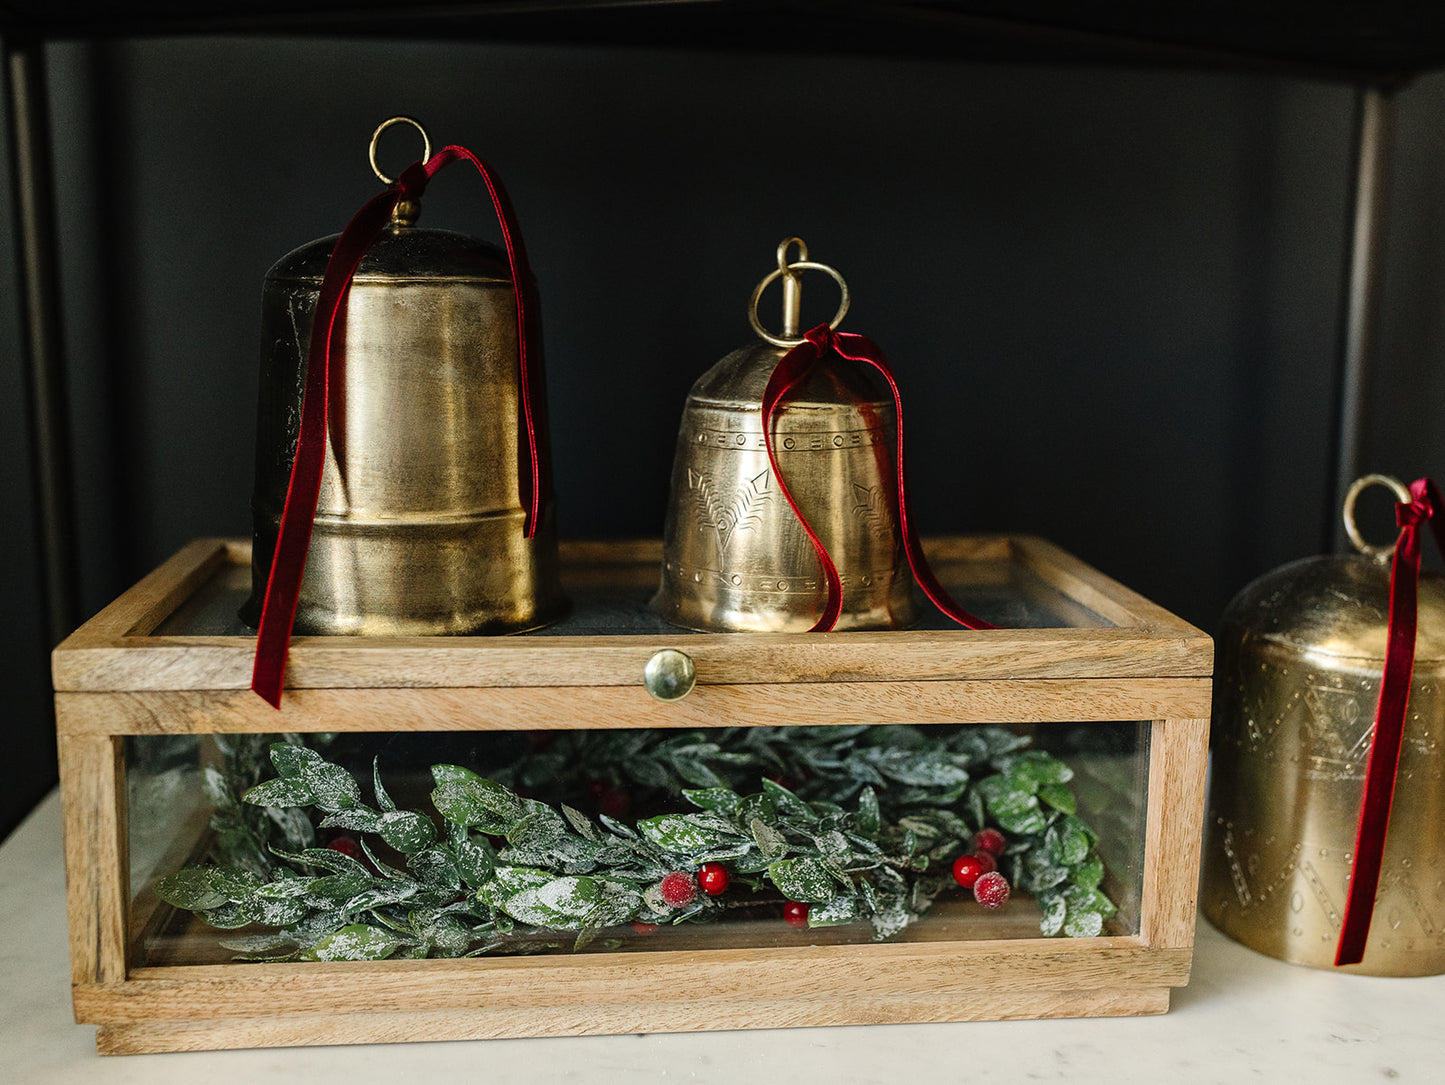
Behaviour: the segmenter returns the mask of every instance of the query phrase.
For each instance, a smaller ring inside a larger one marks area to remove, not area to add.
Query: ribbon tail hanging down
[[[1395,506],[1400,530],[1392,562],[1386,654],[1366,768],[1349,885],[1335,961],[1337,967],[1361,962],[1372,920],[1397,777],[1413,674],[1418,612],[1418,585],[1421,561],[1421,527],[1428,521],[1438,544],[1445,553],[1445,533],[1440,492],[1429,479],[1420,479],[1410,486],[1412,501]]]
[[[526,510],[524,535],[532,539],[539,527],[543,488],[537,417],[529,358],[535,363],[535,322],[527,297],[530,274],[515,217],[503,187],[485,163],[463,147],[447,146],[423,163],[414,163],[403,172],[395,185],[370,200],[352,219],[338,240],[325,269],[312,326],[297,443],[262,605],[251,689],[279,710],[287,658],[325,465],[329,399],[333,364],[341,364],[336,351],[349,289],[361,261],[383,231],[400,201],[420,198],[432,176],[451,162],[461,160],[471,163],[483,179],[499,222],[512,278],[516,314],[521,415],[526,437],[526,458],[519,466],[519,482]]]
[[[903,548],[916,582],[938,609],[956,623],[975,631],[998,628],[961,608],[938,581],[927,560],[907,510],[903,418],[900,387],[882,350],[864,336],[850,333],[837,333],[825,323],[807,332],[802,342],[780,358],[767,384],[762,401],[762,424],[769,463],[785,500],[801,524],[823,568],[827,591],[824,611],[810,631],[825,632],[833,630],[841,613],[842,597],[841,579],[827,549],[800,509],[779,467],[772,430],[778,410],[815,364],[832,352],[850,361],[869,365],[880,373],[888,385],[893,397],[896,445],[894,463],[898,517]]]

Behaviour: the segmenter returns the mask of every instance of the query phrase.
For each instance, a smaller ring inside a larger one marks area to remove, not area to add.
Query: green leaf
[[[260,880],[248,872],[235,868],[210,867],[206,868],[187,868],[156,880],[152,887],[160,899],[173,906],[191,911],[203,911],[217,908],[233,900],[239,899],[259,888]]]
[[[872,748],[862,753],[867,761],[882,775],[899,783],[932,788],[962,787],[969,779],[967,771],[955,763],[952,755],[943,750],[913,750],[882,748]]]
[[[753,818],[750,827],[754,838],[763,854],[770,860],[780,858],[787,852],[787,840],[779,831],[764,823],[760,818]]]
[[[381,884],[364,889],[345,901],[341,909],[348,913],[352,913],[369,910],[406,901],[415,897],[420,887],[414,881],[388,881]]]
[[[307,893],[308,898],[322,902],[324,906],[335,907],[340,902],[348,899],[360,892],[370,884],[372,880],[369,875],[363,874],[348,873],[328,875],[310,880]]]
[[[1035,793],[1043,786],[1067,783],[1073,776],[1073,771],[1067,765],[1045,752],[1035,750],[1022,753],[1008,760],[1004,771],[1013,787]]]
[[[384,812],[392,812],[397,810],[397,806],[385,789],[382,783],[379,771],[379,755],[373,761],[373,776],[374,790],[378,807]]]
[[[741,796],[726,787],[712,787],[713,788],[683,790],[682,794],[689,801],[700,808],[725,815],[732,815],[741,804]]]
[[[1061,895],[1051,894],[1041,894],[1037,897],[1042,913],[1040,924],[1040,932],[1049,938],[1056,935],[1062,930],[1068,909],[1066,900]]]
[[[447,848],[435,846],[417,852],[408,856],[408,867],[422,883],[428,886],[454,890],[460,887],[461,875],[457,862],[451,850]]]
[[[318,961],[360,961],[386,959],[400,944],[388,933],[378,928],[364,924],[351,924],[329,934],[316,943],[311,952]]]
[[[435,784],[439,785],[445,783],[483,782],[483,778],[471,770],[461,766],[446,764],[440,764],[431,766],[431,773]]]
[[[1104,872],[1104,865],[1098,857],[1092,857],[1073,871],[1070,880],[1076,885],[1084,889],[1097,890],[1103,878]]]
[[[531,867],[500,865],[495,868],[493,875],[479,890],[480,898],[491,907],[500,909],[507,898],[527,889],[546,885],[556,878],[555,873]]]
[[[1037,797],[1027,792],[1010,790],[1003,792],[995,798],[986,798],[989,813],[1003,830],[1016,834],[1036,834],[1044,831],[1049,822],[1040,809]]]
[[[881,818],[877,794],[872,787],[865,787],[859,795],[857,812],[854,816],[853,825],[855,831],[875,840],[880,830]]]
[[[836,830],[814,836],[814,842],[823,858],[841,866],[845,866],[851,861],[853,853],[844,835]]]
[[[1057,810],[1070,815],[1076,813],[1077,805],[1075,797],[1071,789],[1064,784],[1045,784],[1038,789],[1038,799]]]
[[[436,841],[437,836],[434,824],[421,814],[409,811],[393,811],[381,815],[380,835],[388,845],[398,851],[408,855],[426,849]]]
[[[356,808],[361,802],[360,788],[350,773],[340,766],[324,762],[308,764],[303,767],[302,779],[309,788],[313,796],[312,802],[326,811]]]
[[[1091,845],[1090,834],[1084,825],[1075,818],[1069,817],[1065,821],[1059,837],[1058,853],[1061,862],[1069,866],[1075,866],[1084,862],[1088,855]]]
[[[873,884],[863,883],[862,887],[863,897],[870,910],[869,918],[875,940],[884,940],[897,934],[909,925],[912,917],[908,907],[909,886],[901,875],[890,868],[882,867],[876,873],[876,880]]]
[[[315,795],[310,785],[302,779],[293,777],[280,777],[259,784],[246,791],[242,798],[245,803],[260,806],[290,807],[314,804],[316,800]]]
[[[596,881],[588,877],[556,877],[544,885],[524,890],[511,896],[504,902],[503,910],[520,921],[536,926],[560,929],[571,929],[582,926],[601,902],[601,890]]]
[[[1082,911],[1070,908],[1064,926],[1064,932],[1070,937],[1096,937],[1102,933],[1104,917],[1098,912],[1090,910]]]
[[[700,759],[679,755],[673,758],[673,769],[683,781],[696,787],[709,788],[724,788],[727,782]]]
[[[808,927],[822,927],[842,925],[854,921],[858,916],[858,898],[849,893],[841,893],[828,902],[811,907],[808,914]]]
[[[322,763],[324,759],[319,753],[307,747],[290,743],[273,743],[269,748],[269,758],[281,777],[296,777],[302,775],[308,766]]]
[[[383,815],[365,808],[337,810],[327,814],[320,823],[321,828],[338,828],[353,832],[380,833],[383,822]]]
[[[455,860],[460,879],[469,886],[476,888],[485,883],[492,874],[494,863],[490,850],[471,840],[464,829],[459,829],[457,834],[451,840],[449,846]]]
[[[832,900],[836,893],[834,881],[827,868],[820,860],[805,857],[772,862],[768,868],[768,877],[777,888],[791,900],[810,903],[820,903]]]
[[[809,819],[813,819],[813,812],[807,804],[791,791],[769,779],[762,780],[763,792],[772,802],[779,813],[788,816]]]
[[[601,840],[601,835],[594,824],[586,815],[570,806],[563,803],[561,807],[563,815],[574,831],[587,840],[597,842]]]
[[[349,874],[364,877],[369,876],[369,871],[358,861],[338,851],[328,848],[308,848],[298,852],[291,852],[276,848],[272,852],[280,858],[288,862],[320,868],[338,874]]]
[[[637,828],[644,838],[664,850],[684,854],[705,849],[717,843],[717,827],[702,819],[703,815],[666,814],[637,822]]]
[[[506,787],[473,775],[472,779],[448,780],[438,784],[431,794],[433,805],[447,819],[492,835],[505,835],[524,816],[525,808],[521,799]]]

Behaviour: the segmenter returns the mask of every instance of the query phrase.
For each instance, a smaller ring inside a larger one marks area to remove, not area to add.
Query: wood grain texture
[[[650,1003],[661,989],[699,991],[714,1006],[751,1002],[761,995],[779,999],[810,999],[853,991],[874,995],[962,997],[995,987],[1017,991],[1083,990],[1126,986],[1163,987],[1178,985],[1189,972],[1188,949],[1154,950],[1134,936],[1087,939],[1042,939],[738,948],[709,951],[627,952],[454,960],[215,965],[133,969],[126,982],[75,989],[76,1010],[88,1022],[110,1024],[155,1020],[180,1021],[314,1012],[318,1006],[345,1013],[387,1013],[476,1007],[546,1010],[589,1007],[598,1003]]]
[[[350,731],[443,731],[592,728],[695,728],[737,726],[1098,721],[1194,716],[1209,711],[1209,679],[1123,679],[796,684],[701,687],[679,702],[658,702],[639,686],[440,689],[334,689],[288,690],[279,712],[248,690],[57,694],[57,702],[66,704],[66,727],[87,734],[146,734]]]
[[[415,1011],[391,1014],[295,1015],[178,1023],[164,1021],[102,1026],[97,1032],[97,1051],[109,1055],[270,1047],[638,1033],[899,1023],[1153,1015],[1168,1012],[1169,987],[1016,992],[995,988],[958,995],[891,996],[855,991],[830,992],[826,998],[778,999],[757,992],[750,1000],[719,1006],[703,998],[680,1001],[649,1000],[646,1004],[599,1003],[565,1012],[486,1007],[447,1011]]]
[[[659,635],[532,638],[367,638],[297,637],[290,648],[286,688],[638,685],[649,657],[665,647],[684,651],[694,659],[700,684],[1085,677],[1209,676],[1213,665],[1211,641],[1130,629],[1019,629],[975,632],[892,631],[819,634],[701,634],[682,632]],[[254,658],[254,637],[203,636],[97,639],[61,645],[54,655],[53,678],[57,691],[248,689]]]
[[[1162,947],[1188,947],[1193,945],[1202,839],[1209,722],[1206,711],[1197,718],[1158,719],[1151,728],[1141,936],[1147,944]]]
[[[111,984],[125,979],[126,897],[128,874],[124,773],[121,740],[105,734],[61,734],[58,746],[62,791],[62,810],[72,977],[74,984]]]
[[[1078,606],[1103,614],[1119,628],[1079,628],[861,632],[822,634],[700,634],[685,632],[624,636],[388,638],[298,637],[290,647],[287,688],[637,685],[648,658],[660,648],[678,648],[693,656],[701,684],[1094,677],[1209,676],[1214,652],[1209,637],[1042,540],[995,538],[933,541],[942,569],[1010,556],[1058,589]],[[186,548],[57,647],[52,660],[54,687],[62,691],[248,689],[256,642],[249,636],[152,636],[147,634],[224,563],[245,558],[245,545],[202,539]],[[618,544],[608,562],[609,544],[572,544],[564,548],[567,575],[607,585],[655,580],[659,543]]]

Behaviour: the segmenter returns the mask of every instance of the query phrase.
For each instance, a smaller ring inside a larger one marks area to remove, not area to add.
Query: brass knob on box
[[[663,701],[674,701],[683,698],[694,689],[696,678],[693,660],[686,653],[672,649],[663,649],[656,652],[648,661],[643,671],[643,683],[650,696]]]

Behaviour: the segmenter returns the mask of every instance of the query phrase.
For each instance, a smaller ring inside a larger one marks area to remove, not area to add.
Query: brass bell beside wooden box
[[[1345,519],[1359,555],[1303,559],[1267,574],[1241,591],[1225,612],[1217,642],[1212,779],[1206,816],[1201,904],[1203,913],[1221,932],[1259,952],[1310,967],[1333,968],[1344,920],[1387,644],[1393,548],[1367,546],[1353,523],[1355,498],[1366,483],[1386,482],[1405,503],[1411,494],[1394,479],[1371,475],[1357,483],[1346,500]],[[1350,971],[1376,975],[1431,975],[1445,972],[1445,579],[1425,573],[1419,581],[1414,667],[1375,904],[1361,963],[1345,966]]]
[[[789,237],[778,246],[778,266],[755,288],[748,315],[759,340],[729,354],[696,380],[688,396],[679,429],[664,534],[664,566],[652,609],[672,624],[703,631],[804,632],[813,627],[827,590],[812,543],[779,488],[764,439],[762,400],[774,368],[799,343],[800,272],[823,271],[838,282],[842,300],[830,326],[836,328],[850,306],[847,287],[837,270],[812,261],[802,240]],[[807,377],[776,418],[774,450],[793,494],[837,566],[842,591],[837,630],[902,628],[915,623],[920,610],[900,536],[891,456],[897,440],[891,394],[859,367],[819,366]],[[783,295],[782,335],[765,331],[756,310],[764,289],[780,278]],[[799,258],[787,259],[795,245]]]
[[[404,194],[358,261],[333,336],[324,465],[294,621],[297,633],[407,635],[514,632],[548,623],[566,609],[558,581],[555,523],[545,472],[545,435],[540,358],[535,335],[529,372],[518,364],[524,331],[521,298],[532,296],[519,236],[502,216],[505,250],[459,233],[418,227],[419,200]],[[281,259],[265,276],[254,508],[253,594],[240,613],[247,625],[258,625],[297,451],[312,329],[337,236],[306,244]],[[527,531],[529,438],[537,523]],[[372,136],[371,167],[390,186],[376,162],[377,137],[390,125],[410,118],[392,118]]]

